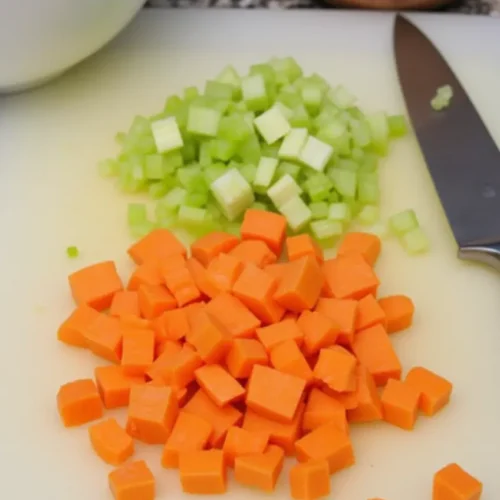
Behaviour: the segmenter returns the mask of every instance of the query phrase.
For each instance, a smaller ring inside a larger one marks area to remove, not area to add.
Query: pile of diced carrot
[[[65,427],[79,425],[102,418],[104,408],[128,407],[125,429],[112,417],[89,426],[90,441],[97,455],[106,462],[118,466],[108,477],[115,500],[152,500],[155,495],[155,480],[144,461],[126,461],[134,454],[134,440],[164,445],[161,463],[166,468],[177,468],[184,492],[203,494],[225,493],[227,486],[227,468],[233,469],[236,482],[271,493],[274,489],[286,455],[295,456],[298,463],[291,468],[289,482],[292,498],[310,500],[330,494],[330,475],[356,462],[349,434],[349,425],[382,420],[408,430],[414,427],[419,411],[432,416],[448,402],[453,387],[447,380],[422,367],[413,367],[402,382],[402,368],[389,336],[410,326],[415,308],[410,298],[400,295],[377,298],[379,280],[373,268],[381,249],[379,237],[364,233],[348,233],[341,242],[336,257],[324,260],[322,251],[307,234],[286,237],[286,220],[278,214],[248,209],[241,227],[241,238],[217,231],[201,238],[191,245],[190,256],[174,234],[164,229],[155,230],[129,248],[128,253],[137,265],[125,289],[112,261],[100,262],[69,275],[69,284],[77,307],[58,329],[58,340],[85,349],[111,363],[95,369],[95,379],[77,380],[61,386],[57,397],[58,409]],[[433,500],[478,500],[481,484],[455,465],[436,474]]]

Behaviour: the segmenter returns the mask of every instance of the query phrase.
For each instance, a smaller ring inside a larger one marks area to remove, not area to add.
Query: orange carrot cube
[[[149,319],[156,318],[165,311],[177,308],[177,302],[173,296],[164,285],[141,285],[138,290],[138,298],[141,315],[145,318]]]
[[[234,339],[234,340],[225,360],[226,366],[230,374],[235,378],[240,379],[249,377],[255,364],[268,365],[268,356],[262,344],[257,339]]]
[[[122,465],[109,474],[109,485],[115,500],[154,500],[155,496],[155,480],[152,473],[144,461],[130,462]]]
[[[363,232],[348,232],[343,238],[339,246],[337,254],[340,256],[359,255],[371,266],[374,265],[381,251],[381,240],[377,235]]]
[[[191,245],[191,255],[203,265],[207,267],[212,260],[222,253],[227,253],[239,243],[239,239],[235,236],[231,234],[223,232],[213,232],[203,236]]]
[[[412,324],[415,307],[411,299],[404,295],[392,295],[379,299],[379,304],[386,316],[386,326],[388,333],[393,333],[398,332],[407,328]]]
[[[259,340],[268,352],[277,345],[286,340],[294,340],[298,345],[302,344],[304,336],[303,332],[299,328],[296,321],[292,319],[287,319],[271,325],[256,329],[256,334]]]
[[[304,356],[294,340],[289,339],[273,347],[270,352],[270,360],[273,367],[282,372],[294,375],[305,380],[308,385],[313,382],[313,372]]]
[[[304,335],[304,345],[303,349],[306,356],[310,356],[319,352],[322,348],[331,346],[336,343],[340,330],[338,325],[326,315],[316,311],[303,311],[297,321],[297,325]]]
[[[330,318],[337,326],[338,324],[339,331],[337,339],[337,343],[349,347],[352,343],[354,335],[356,323],[356,319],[358,312],[358,301],[350,299],[320,298],[316,306],[315,310],[320,313]]]
[[[296,464],[291,468],[289,476],[290,488],[290,494],[293,499],[298,500],[313,500],[330,495],[330,478],[328,462],[325,460],[313,460],[308,462]]]
[[[231,291],[234,284],[242,271],[244,267],[244,263],[239,258],[222,253],[209,262],[207,269],[207,271],[209,278],[219,292],[227,292]]]
[[[302,431],[308,432],[330,422],[335,423],[341,432],[348,433],[348,426],[346,416],[346,410],[344,406],[334,398],[329,396],[317,388],[313,388],[310,393],[308,400],[306,404],[302,422]]]
[[[185,493],[198,494],[221,494],[226,492],[227,488],[227,479],[226,468],[222,451],[213,449],[200,451],[184,452],[179,455],[179,470],[182,488]]]
[[[269,435],[263,432],[254,432],[233,426],[227,432],[223,447],[224,458],[227,465],[233,468],[235,458],[239,456],[250,455],[264,452],[268,443]]]
[[[186,249],[173,233],[166,229],[155,229],[134,244],[128,249],[128,253],[136,264],[141,264],[147,261],[158,261],[167,259],[175,255],[186,255]]]
[[[370,294],[359,300],[358,305],[355,327],[356,331],[365,329],[378,324],[385,326],[386,322],[386,316],[384,311],[375,297]]]
[[[279,214],[262,210],[252,209],[246,209],[240,231],[243,240],[258,240],[262,241],[278,256],[280,255],[286,232],[287,222],[285,217]]]
[[[120,407],[128,406],[129,402],[130,390],[132,385],[138,385],[145,382],[143,375],[127,375],[121,366],[110,365],[108,366],[100,366],[95,369],[95,377],[98,390],[105,407],[109,409]]]
[[[362,365],[356,366],[356,387],[355,396],[357,404],[356,407],[347,411],[348,422],[368,422],[382,420],[382,407],[376,385],[370,372]]]
[[[141,314],[139,306],[139,301],[137,292],[128,290],[124,290],[116,293],[113,297],[110,307],[109,314],[112,316],[120,318],[129,316],[132,317],[140,317]]]
[[[82,347],[87,347],[84,334],[86,328],[99,316],[99,312],[85,304],[80,304],[60,326],[57,333],[58,340],[73,346]]]
[[[100,315],[86,327],[83,332],[84,338],[87,346],[94,354],[112,362],[119,363],[121,359],[122,351],[122,331],[119,319],[114,317],[108,316],[104,314],[99,314]]]
[[[156,336],[156,341],[159,342],[165,340],[179,341],[189,334],[190,330],[187,313],[188,306],[185,307],[166,311],[152,321],[152,328],[154,329]]]
[[[123,332],[123,341],[121,365],[126,375],[144,375],[154,361],[155,343],[155,333],[151,330],[130,329]]]
[[[226,331],[218,327],[207,314],[203,314],[201,320],[193,324],[189,337],[189,342],[196,350],[204,362],[208,364],[212,364],[217,363],[226,356],[232,345],[233,339]]]
[[[356,380],[355,375],[356,363],[356,358],[349,352],[341,346],[332,346],[334,347],[320,349],[318,360],[314,367],[314,375],[315,379],[321,382],[337,392],[353,392],[356,388]]]
[[[140,265],[132,272],[127,285],[127,289],[131,291],[137,291],[142,285],[153,286],[159,286],[165,283],[161,271],[160,262],[155,260],[151,261],[148,261]]]
[[[420,393],[412,387],[398,380],[390,379],[382,392],[381,399],[384,420],[405,430],[412,430],[416,421],[418,413],[418,405]]]
[[[323,262],[323,251],[316,241],[309,235],[304,233],[288,237],[286,240],[286,246],[288,261],[293,261],[305,256],[311,256],[315,257],[319,264]]]
[[[467,472],[456,463],[451,463],[435,473],[433,481],[433,487],[432,500],[479,500],[482,494],[483,486],[481,482]]]
[[[255,240],[246,240],[240,242],[227,254],[238,259],[244,263],[252,263],[257,266],[262,268],[277,261],[277,257],[263,241]]]
[[[211,299],[218,295],[220,291],[218,284],[213,279],[211,275],[199,261],[194,258],[190,258],[186,260],[186,265],[196,286],[200,291],[203,297]]]
[[[97,455],[108,464],[115,465],[119,465],[129,458],[134,453],[134,444],[132,439],[122,427],[118,423],[114,417],[101,421],[89,427],[88,431],[90,440],[93,448]]]
[[[223,368],[217,364],[206,365],[196,370],[195,376],[198,383],[217,406],[222,407],[232,402],[242,399],[245,394],[245,389]]]
[[[89,379],[80,379],[65,384],[60,387],[57,396],[57,406],[62,421],[65,427],[78,426],[97,419],[101,417],[103,413],[103,405],[96,386],[93,380]]]

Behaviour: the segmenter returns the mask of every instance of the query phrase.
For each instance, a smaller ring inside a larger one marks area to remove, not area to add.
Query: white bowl
[[[109,41],[128,24],[145,2],[145,0],[0,0],[0,92],[18,91],[44,82],[58,75],[95,52]]]

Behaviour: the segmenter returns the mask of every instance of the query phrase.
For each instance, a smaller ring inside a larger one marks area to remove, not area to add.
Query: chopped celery
[[[194,165],[177,170],[176,174],[179,182],[182,186],[188,190],[193,190],[198,189],[205,184],[203,173],[200,166],[192,164]]]
[[[192,86],[184,89],[184,98],[186,102],[190,102],[194,100],[199,97],[199,93],[197,87]]]
[[[394,138],[404,137],[408,131],[407,123],[405,117],[402,115],[391,115],[387,117],[390,136]]]
[[[172,173],[177,169],[181,167],[184,163],[183,158],[181,151],[174,151],[163,155],[163,167],[165,174]]]
[[[292,117],[294,112],[293,110],[282,103],[278,101],[273,104],[273,108],[277,108],[284,117],[288,120]]]
[[[75,258],[79,256],[79,251],[77,247],[75,246],[68,246],[66,250],[67,256],[70,258]]]
[[[332,220],[317,220],[310,223],[310,227],[311,231],[316,239],[321,240],[328,240],[332,238],[337,237],[343,234],[344,230],[342,223],[338,221]]]
[[[207,218],[208,218],[214,221],[219,221],[223,216],[223,215],[220,210],[214,202],[210,201],[209,201],[206,206],[207,214]]]
[[[378,167],[378,163],[379,159],[378,156],[372,153],[366,152],[363,158],[359,168],[360,172],[372,172],[376,171]]]
[[[270,185],[274,177],[278,164],[278,160],[274,158],[262,156],[257,167],[253,183],[254,187],[257,192],[265,192]]]
[[[337,164],[337,168],[345,170],[347,170],[355,172],[359,169],[359,164],[355,161],[351,159],[342,158],[338,160]]]
[[[154,182],[150,184],[148,188],[148,192],[151,198],[153,199],[157,199],[161,198],[168,192],[169,188],[169,184],[163,181],[159,181],[161,182]]]
[[[213,159],[212,156],[212,146],[210,141],[204,141],[206,142],[201,142],[199,146],[198,159],[198,163],[202,166],[206,166],[211,164]]]
[[[174,113],[179,110],[183,106],[183,102],[181,98],[175,95],[171,95],[173,96],[168,97],[165,103],[165,105],[164,110],[168,113]]]
[[[181,205],[177,213],[178,221],[189,226],[190,225],[203,225],[206,221],[207,217],[207,213],[205,209],[200,208],[192,206],[185,205]]]
[[[293,178],[289,174],[285,174],[268,189],[267,194],[268,196],[277,208],[280,208],[282,204],[283,204],[290,199],[295,197],[303,191]]]
[[[289,120],[290,125],[295,128],[305,128],[309,129],[311,122],[310,117],[304,105],[300,104],[293,109],[293,114]]]
[[[365,204],[378,204],[380,200],[380,191],[379,187],[378,182],[374,181],[370,179],[366,180],[360,178],[358,183],[358,187],[357,198],[360,203]]]
[[[237,143],[233,142],[223,139],[212,139],[210,146],[210,153],[212,158],[226,162],[230,160],[236,154],[237,150]]]
[[[331,180],[324,174],[318,173],[319,174],[312,175],[303,183],[303,187],[312,202],[323,201],[327,199],[332,188],[333,184]]]
[[[232,100],[234,88],[231,84],[220,82],[221,81],[207,80],[205,87],[205,96],[212,97],[217,99],[221,99]]]
[[[161,200],[159,200],[157,205],[159,205],[171,211],[176,209],[182,204],[183,204],[187,195],[188,194],[186,190],[180,187],[175,187],[169,191]]]
[[[359,223],[363,225],[370,226],[374,224],[378,221],[379,217],[379,208],[374,205],[365,205],[358,214],[357,219]]]
[[[218,110],[206,107],[198,107],[193,104],[189,108],[187,122],[187,131],[192,134],[204,136],[215,137],[217,134],[219,125],[222,115],[222,113]]]
[[[256,210],[269,211],[270,209],[270,208],[267,204],[257,201],[256,201],[249,207]]]
[[[240,223],[229,222],[224,225],[224,231],[235,236],[240,237]]]
[[[267,144],[263,144],[261,148],[261,155],[273,158],[278,158],[278,152],[280,148],[280,145],[278,144],[271,145]]]
[[[245,211],[254,201],[254,194],[250,185],[247,181],[237,169],[232,168],[210,184],[210,188],[214,196],[228,220],[233,221]]]
[[[256,134],[252,134],[245,140],[239,144],[238,149],[238,156],[243,162],[248,163],[256,164],[259,162],[261,155],[261,146],[258,138]]]
[[[240,172],[247,181],[248,183],[252,184],[254,183],[257,171],[257,167],[255,165],[251,164],[243,164],[239,169]]]
[[[419,254],[427,252],[430,246],[429,240],[426,234],[421,227],[417,227],[405,233],[401,236],[401,244],[408,254],[413,255]]]
[[[290,160],[294,161],[299,159],[299,155],[303,148],[308,136],[308,130],[305,128],[292,128],[284,138],[279,149],[278,154],[279,158]]]
[[[363,148],[367,147],[372,141],[370,129],[368,125],[365,120],[351,120],[349,125],[353,143],[356,147]]]
[[[234,87],[239,88],[241,84],[241,79],[238,73],[232,65],[227,65],[216,78],[217,81],[223,83],[231,85]]]
[[[128,216],[127,214],[128,221],[128,225],[131,226],[139,224],[145,222],[147,219],[147,208],[145,204],[139,203],[130,203],[128,206]]]
[[[362,163],[363,159],[364,159],[365,153],[360,147],[354,146],[351,151],[351,156],[353,161],[359,164]]]
[[[252,129],[253,125],[250,125],[243,114],[232,114],[232,115],[223,117],[220,122],[218,132],[218,137],[229,141],[240,142],[249,136],[253,131]],[[252,121],[253,123],[253,116]]]
[[[184,199],[183,204],[190,207],[206,207],[209,197],[208,191],[200,191],[198,192],[188,192]]]
[[[127,134],[127,138],[131,138],[136,137],[147,135],[151,132],[151,125],[150,121],[146,118],[142,116],[136,116],[133,120],[130,128]]]
[[[165,175],[163,163],[163,157],[157,153],[153,155],[146,155],[145,160],[144,169],[146,178],[150,180],[161,180]]]
[[[330,204],[328,214],[328,219],[336,221],[343,223],[347,223],[351,218],[351,211],[350,206],[346,203],[340,202]]]
[[[269,106],[269,102],[264,77],[260,74],[255,74],[242,79],[241,85],[243,99],[250,111],[263,111]]]
[[[167,153],[167,152],[182,148],[183,144],[183,140],[176,119],[173,117],[169,117],[162,120],[155,121],[150,125],[158,153]]]
[[[204,176],[207,184],[211,184],[215,180],[225,173],[227,170],[227,166],[222,163],[215,163],[208,166],[204,169]]]
[[[342,109],[346,109],[352,106],[356,101],[356,97],[349,92],[346,88],[342,86],[338,86],[330,91],[328,95],[330,99],[338,108]]]
[[[102,161],[98,165],[98,171],[100,176],[105,177],[114,177],[118,175],[119,171],[119,164],[117,160],[113,159],[107,159]]]
[[[130,234],[131,234],[133,238],[139,239],[145,236],[149,233],[154,229],[155,229],[155,224],[152,222],[147,220],[139,224],[135,225],[129,227]]]
[[[311,211],[313,220],[314,219],[325,219],[328,217],[329,207],[328,203],[323,201],[321,202],[316,202],[310,203],[309,208]]]
[[[413,209],[409,209],[395,214],[389,218],[389,227],[392,233],[398,236],[402,236],[402,235],[415,229],[419,227],[419,223],[415,212]]]
[[[301,95],[294,89],[286,90],[282,88],[280,92],[277,96],[277,102],[283,103],[286,107],[293,110],[298,106],[302,105]]]
[[[183,162],[188,163],[196,160],[198,153],[198,146],[196,141],[190,137],[188,139],[184,139],[184,146],[180,151]]]
[[[383,156],[387,155],[389,138],[389,128],[387,118],[384,112],[378,112],[366,116],[366,120],[370,131],[372,145],[377,153]]]
[[[257,129],[267,144],[272,144],[287,134],[290,129],[290,125],[278,107],[273,107],[263,113],[254,120],[254,124]]]
[[[333,147],[330,145],[312,136],[309,136],[306,141],[299,155],[300,161],[307,166],[317,171],[323,171],[326,165],[330,159],[333,153]]]
[[[367,228],[363,230],[369,233],[377,235],[379,238],[384,239],[389,236],[389,229],[386,223],[378,222]]]
[[[301,90],[301,94],[302,100],[305,106],[309,113],[313,115],[317,114],[320,108],[323,98],[323,91],[321,86],[312,84],[306,84]]]
[[[249,73],[251,75],[261,75],[265,81],[266,85],[275,85],[276,75],[274,68],[270,64],[255,64],[250,66]]]
[[[289,226],[293,231],[298,231],[304,228],[308,224],[312,217],[312,213],[308,206],[305,204],[300,195],[296,194],[296,195],[288,199],[277,208],[286,219]]]
[[[350,138],[347,126],[336,119],[335,120],[322,126],[317,133],[317,138],[333,147],[336,153],[348,155],[350,151]]]
[[[329,173],[332,180],[334,184],[334,188],[340,195],[353,198],[356,194],[357,184],[357,178],[356,173],[348,170],[338,169],[332,169]]]
[[[280,162],[276,171],[276,176],[279,178],[286,174],[290,175],[293,179],[297,180],[301,171],[301,167],[295,163],[285,162]]]

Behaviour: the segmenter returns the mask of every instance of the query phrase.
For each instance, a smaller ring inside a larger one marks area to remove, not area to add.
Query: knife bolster
[[[483,263],[499,271],[500,271],[500,243],[495,244],[475,245],[461,247],[458,252],[458,256],[460,259]]]

